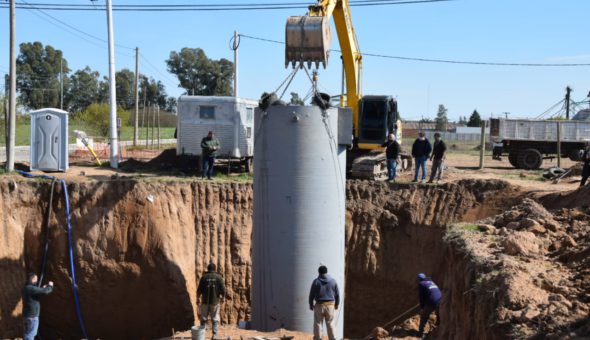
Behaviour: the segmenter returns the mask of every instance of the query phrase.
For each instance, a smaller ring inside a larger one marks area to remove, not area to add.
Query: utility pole
[[[8,124],[9,101],[10,83],[10,78],[8,74],[5,74],[5,96],[3,106],[4,104],[4,123],[5,143],[6,147],[9,143],[8,142],[8,134],[9,136],[8,129],[9,129]]]
[[[508,119],[508,114],[509,116],[510,112],[503,112],[503,114],[504,114],[506,119]]]
[[[146,129],[146,133],[145,146],[147,150],[149,146],[149,138],[150,120],[150,111],[151,103],[148,107],[146,120],[147,124]]]
[[[570,118],[570,106],[571,100],[570,102],[571,93],[572,89],[568,86],[566,88],[566,95],[565,99],[566,107],[566,119],[569,120]]]
[[[112,14],[112,0],[106,0],[106,4],[108,33],[109,72],[109,91],[110,121],[110,136],[111,148],[110,166],[115,169],[118,168],[118,147],[117,130],[116,93],[115,62],[113,29]]]
[[[137,146],[138,142],[139,114],[139,107],[138,109],[139,101],[139,49],[140,48],[136,47],[136,54],[135,77],[135,110],[134,129],[133,146]]]
[[[60,61],[60,109],[63,110],[63,88],[64,84],[63,79],[63,56],[61,56]]]
[[[234,97],[238,97],[238,58],[239,36],[237,32],[238,31],[234,31],[234,35],[233,40],[232,49],[234,52],[234,89],[233,93]]]
[[[143,100],[142,117],[142,122],[141,127],[142,131],[145,131],[145,127],[146,111],[146,90],[146,86],[144,86],[144,96]],[[147,133],[145,138],[147,139]]]
[[[10,9],[9,13],[10,19],[10,71],[10,84],[9,105],[8,126],[9,124],[8,133],[8,142],[6,145],[6,153],[7,157],[6,162],[6,171],[14,171],[15,151],[16,114],[16,51],[15,44],[16,40],[15,33],[15,0],[10,0]]]
[[[481,171],[484,167],[484,162],[485,146],[485,142],[486,138],[485,134],[486,130],[486,122],[484,119],[481,124],[481,130],[480,149],[480,155],[479,168]]]
[[[155,115],[156,113],[155,108],[156,104],[152,104],[152,110],[151,115],[152,119],[151,132],[151,147],[149,148],[153,149],[154,145],[155,119]]]

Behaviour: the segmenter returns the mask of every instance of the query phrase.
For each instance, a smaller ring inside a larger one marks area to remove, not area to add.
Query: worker
[[[396,175],[397,161],[400,151],[400,144],[396,141],[396,137],[393,133],[388,135],[388,140],[381,146],[386,147],[386,154],[388,174],[388,180],[391,182],[395,182]]]
[[[412,156],[414,157],[416,165],[415,166],[415,174],[413,182],[418,182],[418,179],[420,168],[422,168],[422,181],[425,182],[427,175],[427,165],[426,163],[432,150],[432,146],[428,140],[425,136],[424,132],[419,132],[418,137],[413,144],[412,149]]]
[[[428,183],[432,183],[436,176],[437,182],[441,180],[443,172],[444,160],[446,156],[446,152],[447,148],[445,142],[441,138],[440,133],[436,132],[434,135],[435,142],[434,142],[432,154],[430,157],[430,159],[432,162],[431,174]]]
[[[582,159],[584,163],[582,171],[582,178],[580,183],[580,187],[581,187],[585,185],[587,180],[590,176],[590,145],[587,145],[583,153],[582,158]]]
[[[202,154],[202,177],[203,179],[206,175],[209,180],[211,180],[213,173],[214,166],[216,154],[218,149],[220,148],[220,144],[219,140],[215,138],[213,131],[209,131],[207,136],[203,138],[201,142]]]
[[[310,291],[309,298],[309,304],[310,310],[314,311],[314,323],[313,327],[314,335],[313,340],[320,340],[322,336],[321,331],[323,322],[325,321],[329,340],[335,340],[334,329],[334,316],[335,312],[338,308],[340,300],[337,282],[327,274],[328,270],[326,266],[322,265],[318,269],[319,276],[313,280]]]
[[[212,328],[213,338],[217,335],[218,331],[220,316],[219,318],[220,305],[226,293],[224,281],[222,276],[216,272],[216,264],[210,263],[207,267],[207,271],[201,278],[197,290],[197,301],[200,297],[199,314],[201,327],[205,328],[208,318],[211,317],[212,321]]]
[[[23,315],[24,340],[34,340],[34,339],[38,332],[40,308],[40,297],[51,293],[54,286],[52,280],[42,287],[38,287],[38,276],[34,273],[29,273],[27,276],[27,281],[22,291],[23,307],[22,315]]]
[[[432,312],[435,312],[437,319],[437,325],[440,323],[439,306],[442,296],[440,289],[434,282],[423,273],[419,273],[417,276],[419,292],[419,296],[420,306],[422,310],[421,315],[419,329],[420,336],[423,336],[425,326]]]

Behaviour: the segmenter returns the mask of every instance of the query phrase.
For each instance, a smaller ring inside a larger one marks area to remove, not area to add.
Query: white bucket
[[[192,340],[205,340],[206,330],[205,332],[205,327],[201,326],[194,326],[191,328],[191,332]]]

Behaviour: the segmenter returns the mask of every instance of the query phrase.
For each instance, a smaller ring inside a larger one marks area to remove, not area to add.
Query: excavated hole
[[[209,261],[214,260],[227,282],[228,298],[221,311],[222,322],[234,324],[249,317],[251,268],[250,252],[252,227],[252,188],[251,184],[194,182],[190,183],[141,182],[130,180],[76,183],[69,186],[72,201],[75,250],[80,301],[88,333],[92,338],[125,339],[157,338],[170,335],[171,330],[190,329],[196,318],[196,283]],[[502,181],[465,181],[437,186],[423,186],[349,180],[347,187],[347,268],[345,316],[345,336],[352,338],[364,337],[375,327],[384,324],[418,302],[414,276],[419,272],[426,272],[442,283],[445,275],[442,236],[446,226],[453,222],[470,221],[493,215],[514,204],[522,193]],[[20,331],[20,292],[26,271],[37,270],[40,264],[43,234],[41,228],[49,185],[36,181],[21,181],[15,187],[10,179],[0,181],[0,228],[2,232],[0,259],[0,338],[17,337]],[[45,338],[74,338],[80,336],[73,306],[67,261],[66,235],[62,227],[63,205],[58,200],[53,207],[49,264],[46,276],[52,278],[59,289],[43,301],[40,329]]]

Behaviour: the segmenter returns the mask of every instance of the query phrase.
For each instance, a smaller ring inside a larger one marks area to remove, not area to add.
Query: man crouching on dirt
[[[226,293],[224,281],[221,275],[217,273],[215,264],[211,263],[207,267],[208,271],[201,277],[197,291],[197,299],[201,299],[199,309],[201,327],[205,327],[209,316],[211,316],[212,322],[212,328],[213,338],[218,334],[219,321],[220,303]]]
[[[419,273],[417,277],[418,282],[420,305],[422,310],[421,314],[419,330],[420,336],[423,336],[425,326],[428,321],[430,316],[433,311],[436,313],[437,321],[436,320],[437,326],[440,322],[439,307],[442,295],[438,286],[423,273]]]

